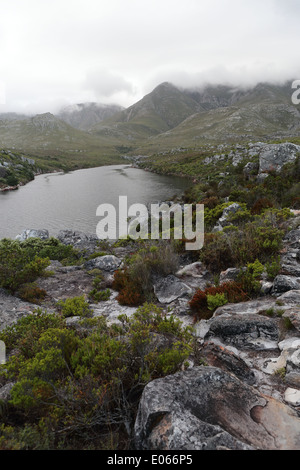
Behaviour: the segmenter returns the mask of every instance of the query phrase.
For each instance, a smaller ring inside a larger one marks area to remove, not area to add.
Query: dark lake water
[[[96,209],[100,204],[109,203],[118,208],[119,196],[127,196],[129,205],[136,203],[145,204],[158,202],[171,199],[175,195],[179,195],[192,184],[189,180],[177,177],[157,175],[140,169],[133,168],[128,165],[115,165],[74,171],[69,173],[55,173],[40,175],[33,181],[15,191],[0,192],[0,238],[8,237],[14,238],[25,229],[47,229],[51,235],[56,235],[60,230],[67,229],[82,231],[86,233],[96,234],[96,226],[100,219],[96,214]]]

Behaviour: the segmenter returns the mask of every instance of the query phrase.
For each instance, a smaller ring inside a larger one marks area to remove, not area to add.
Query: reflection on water
[[[7,237],[13,238],[25,229],[48,229],[51,235],[57,234],[59,230],[70,229],[95,234],[99,217],[96,217],[96,210],[99,205],[105,203],[113,204],[118,209],[119,196],[127,196],[129,205],[135,203],[148,204],[170,199],[176,194],[180,194],[191,185],[189,181],[178,177],[164,176],[158,175],[125,165],[116,165],[82,170],[66,173],[55,173],[37,176],[34,180],[18,190],[0,193],[0,238]]]

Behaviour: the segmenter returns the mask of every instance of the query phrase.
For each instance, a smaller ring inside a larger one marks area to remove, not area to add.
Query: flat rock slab
[[[257,350],[278,349],[279,333],[277,322],[272,318],[265,317],[255,314],[247,314],[249,315],[237,316],[233,315],[233,316],[216,317],[210,322],[208,331],[205,337],[207,339],[214,337],[220,338],[223,343],[231,345],[240,349],[252,349]]]
[[[276,300],[273,298],[269,298],[265,299],[252,300],[238,303],[227,304],[216,309],[213,315],[215,317],[226,314],[233,315],[263,314],[269,309],[277,307]]]
[[[4,289],[0,289],[0,330],[4,329],[5,327],[10,326],[17,322],[20,318],[34,313],[38,307],[38,305],[23,301],[22,300],[7,293]]]
[[[125,314],[129,317],[133,315],[136,311],[138,307],[133,307],[120,305],[116,299],[118,293],[114,291],[111,291],[111,297],[105,301],[101,301],[96,304],[91,304],[91,308],[93,311],[93,317],[104,316],[108,323],[119,323],[118,316]]]
[[[58,268],[52,276],[39,278],[37,282],[38,286],[47,292],[47,298],[43,304],[47,305],[47,300],[51,302],[55,302],[59,300],[65,300],[66,298],[87,295],[91,291],[93,287],[92,283],[93,277],[83,270],[76,267],[70,267],[71,269],[65,268]]]

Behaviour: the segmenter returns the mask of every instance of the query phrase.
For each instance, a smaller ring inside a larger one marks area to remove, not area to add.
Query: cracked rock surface
[[[233,375],[214,367],[202,367],[193,368],[161,379],[155,380],[148,384],[144,390],[140,404],[135,427],[135,437],[137,449],[184,450],[213,450],[223,448],[235,450],[258,449],[267,450],[299,449],[300,443],[300,430],[298,414],[286,405],[270,397],[265,396],[251,386],[243,383]]]

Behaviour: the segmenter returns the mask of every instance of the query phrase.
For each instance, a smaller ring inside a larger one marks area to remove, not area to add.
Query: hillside
[[[76,129],[50,113],[46,113],[20,120],[10,120],[0,121],[0,148],[26,153],[42,160],[47,167],[51,166],[61,168],[89,166],[106,163],[113,161],[119,161],[117,157],[118,153],[114,146],[119,142],[103,138],[101,139],[81,130]]]
[[[118,136],[129,141],[134,140],[140,141],[146,139],[151,136],[166,132],[175,127],[188,117],[197,112],[203,109],[193,98],[169,83],[162,83],[138,102],[117,114],[92,128],[91,133],[99,135],[111,135]]]
[[[179,147],[191,148],[200,147],[206,143],[236,143],[241,141],[289,139],[300,135],[300,110],[291,103],[291,90],[288,85],[280,86],[265,84],[259,84],[251,90],[232,90],[228,87],[209,87],[201,91],[187,92],[204,109],[188,117],[177,126],[150,139],[144,143],[142,151],[152,153]]]

